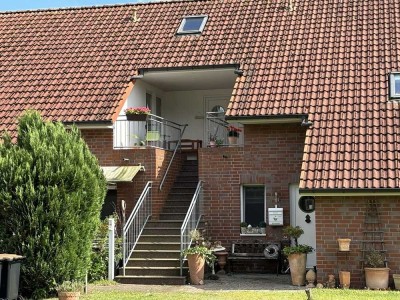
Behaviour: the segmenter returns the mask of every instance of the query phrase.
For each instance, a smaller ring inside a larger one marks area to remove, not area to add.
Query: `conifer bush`
[[[0,252],[16,253],[26,257],[21,266],[20,285],[20,293],[30,298],[37,299],[43,298],[52,293],[57,285],[67,280],[83,280],[90,263],[91,248],[94,235],[100,220],[100,212],[106,192],[106,181],[96,158],[89,150],[76,127],[67,130],[62,124],[44,121],[38,112],[28,111],[19,120],[18,136],[15,144],[8,135],[4,135],[0,144]]]

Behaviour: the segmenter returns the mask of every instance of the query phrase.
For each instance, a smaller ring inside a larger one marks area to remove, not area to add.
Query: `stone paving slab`
[[[107,286],[95,286],[89,285],[89,291],[98,290],[105,291],[109,290],[130,291],[153,292],[191,292],[214,291],[243,290],[303,290],[306,288],[291,285],[290,275],[284,274],[285,275],[267,274],[249,274],[233,273],[235,274],[222,275],[218,275],[219,279],[215,280],[206,279],[204,285],[179,285],[175,286],[171,285],[146,285],[126,284],[122,284]]]

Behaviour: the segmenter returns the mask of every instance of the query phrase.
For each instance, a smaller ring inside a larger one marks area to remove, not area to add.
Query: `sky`
[[[11,0],[13,1],[5,0],[0,0],[0,12],[8,11],[25,10],[29,10],[51,8],[73,7],[92,6],[98,5],[121,4],[141,2],[149,2],[152,0]]]

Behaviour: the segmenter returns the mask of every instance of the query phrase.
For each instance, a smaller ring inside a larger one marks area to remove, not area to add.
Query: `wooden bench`
[[[251,260],[276,261],[277,267],[277,275],[279,274],[279,270],[281,257],[280,252],[280,243],[276,242],[272,242],[256,240],[248,240],[246,241],[237,241],[232,243],[232,247],[228,257],[229,267],[230,265],[230,271],[233,272],[233,262],[243,260]]]

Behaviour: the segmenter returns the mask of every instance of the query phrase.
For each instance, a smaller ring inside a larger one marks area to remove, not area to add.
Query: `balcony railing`
[[[126,149],[138,147],[156,147],[169,150],[174,150],[178,141],[181,137],[183,131],[186,125],[183,125],[170,121],[158,116],[149,114],[146,121],[131,121],[124,119],[117,120],[114,125],[114,138],[113,145],[115,149]]]
[[[219,112],[207,112],[206,115],[208,140],[206,144],[211,147],[210,141],[214,141],[216,144],[216,146],[232,146],[228,140],[228,126],[232,125],[241,130],[236,145],[243,145],[244,141],[243,137],[244,133],[243,130],[243,126],[239,124],[228,123],[225,119],[224,115]]]

